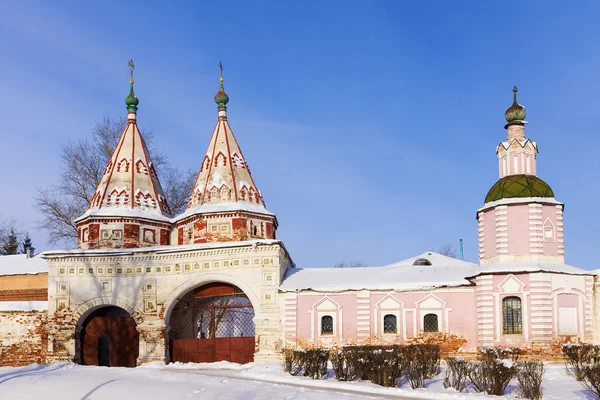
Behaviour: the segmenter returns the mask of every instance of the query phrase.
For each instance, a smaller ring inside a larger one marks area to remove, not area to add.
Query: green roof
[[[522,175],[509,175],[497,181],[488,192],[485,199],[485,203],[495,201],[506,198],[548,197],[554,197],[554,193],[548,184],[537,176],[521,174]]]

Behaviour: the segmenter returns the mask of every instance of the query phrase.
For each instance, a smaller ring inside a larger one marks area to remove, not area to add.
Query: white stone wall
[[[129,312],[136,320],[140,334],[140,362],[166,359],[167,349],[168,328],[170,313],[180,298],[193,289],[212,282],[224,282],[240,287],[249,298],[254,308],[258,350],[254,357],[257,361],[279,358],[277,352],[283,341],[283,322],[280,315],[280,302],[278,288],[286,269],[292,264],[285,249],[279,242],[273,241],[266,244],[251,242],[234,245],[225,243],[220,247],[213,245],[200,245],[146,252],[141,250],[116,252],[101,252],[52,254],[46,257],[49,263],[49,300],[50,342],[64,344],[64,353],[49,354],[50,359],[73,359],[78,361],[77,334],[89,313],[102,306],[111,305],[120,307]]]

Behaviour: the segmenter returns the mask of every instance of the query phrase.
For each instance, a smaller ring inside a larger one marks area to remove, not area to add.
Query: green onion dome
[[[519,174],[521,175],[509,175],[502,178],[496,182],[488,192],[485,199],[485,203],[496,201],[501,199],[512,198],[544,197],[553,198],[554,194],[549,185],[539,177],[532,175]]]
[[[225,93],[223,85],[223,78],[221,75],[220,80],[220,88],[218,92],[214,97],[215,103],[219,104],[218,105],[218,109],[221,110],[226,110],[226,105],[229,101],[229,96]]]
[[[127,106],[127,110],[134,113],[137,112],[137,107],[139,103],[139,99],[135,96],[133,86],[133,79],[131,79],[130,82],[130,92],[128,96],[126,97],[125,102]]]
[[[512,105],[506,110],[505,115],[506,121],[508,122],[507,126],[510,125],[519,124],[523,125],[526,115],[525,107],[517,103],[517,95],[518,89],[515,85],[513,89],[514,96],[514,100]]]

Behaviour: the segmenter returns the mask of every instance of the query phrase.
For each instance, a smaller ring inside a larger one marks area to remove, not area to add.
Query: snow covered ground
[[[81,366],[68,363],[57,363],[46,365],[32,365],[20,368],[0,367],[0,400],[51,399],[70,400],[129,400],[142,399],[146,400],[211,399],[306,399],[315,400],[385,398],[392,399],[464,399],[499,398],[473,393],[461,394],[442,388],[442,375],[429,381],[426,388],[413,390],[406,384],[399,388],[385,388],[366,382],[338,382],[332,377],[322,380],[314,380],[302,377],[293,377],[282,371],[280,364],[267,364],[253,363],[243,365],[222,362],[211,364],[151,364],[133,369]],[[581,384],[566,374],[563,365],[548,365],[544,381],[544,399],[581,399],[590,400],[594,398]],[[518,394],[516,383],[509,386],[507,398],[516,398]]]

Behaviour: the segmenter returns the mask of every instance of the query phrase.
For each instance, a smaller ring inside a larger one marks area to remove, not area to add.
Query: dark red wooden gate
[[[82,364],[87,365],[99,365],[127,367],[135,367],[139,353],[139,334],[136,328],[136,321],[131,317],[92,316],[84,323],[81,339]]]
[[[233,337],[224,337],[226,338],[203,339],[178,339],[171,341],[172,361],[200,363],[203,362],[228,361],[242,364],[254,361],[255,343],[255,337],[243,337],[239,338]]]
[[[238,288],[231,285],[219,283],[213,283],[199,288],[189,293],[180,300],[173,312],[170,319],[171,330],[170,335],[170,357],[172,361],[200,363],[204,362],[227,361],[239,363],[245,363],[254,361],[255,345],[254,311],[247,296]]]

